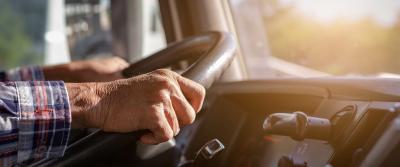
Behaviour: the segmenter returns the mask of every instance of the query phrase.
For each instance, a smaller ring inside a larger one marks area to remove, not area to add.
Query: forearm
[[[101,99],[100,98],[98,88],[99,83],[82,83],[78,84],[74,83],[67,83],[66,86],[69,96],[70,105],[72,118],[72,128],[84,128],[88,127],[95,128],[101,128],[101,125],[91,123],[89,120],[96,119],[91,117],[97,117],[89,113],[99,113],[93,110],[97,110]]]
[[[43,72],[47,80],[62,80],[67,82],[71,80],[69,77],[71,76],[69,75],[68,74],[69,69],[70,70],[68,66],[66,65],[56,65],[52,66],[46,66],[42,67]]]
[[[78,73],[76,73],[78,67],[77,66],[75,63],[68,63],[70,64],[65,64],[46,66],[42,67],[43,72],[45,77],[46,77],[46,80],[62,80],[66,82],[76,82],[80,81],[80,78],[78,77]]]
[[[111,58],[96,59],[90,60],[76,61],[65,64],[56,65],[43,67],[43,70],[47,80],[62,80],[66,82],[100,82],[117,80],[122,78],[121,70],[125,69],[129,64],[122,59],[117,57],[113,57]]]

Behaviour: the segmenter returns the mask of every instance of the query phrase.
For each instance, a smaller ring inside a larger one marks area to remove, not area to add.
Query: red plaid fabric
[[[45,158],[61,157],[66,149],[71,123],[71,117],[67,92],[63,81],[10,81],[11,79],[22,80],[44,80],[43,74],[39,68],[30,67],[12,71],[0,73],[0,80],[8,82],[0,82],[0,164],[3,166],[10,166],[26,164]]]

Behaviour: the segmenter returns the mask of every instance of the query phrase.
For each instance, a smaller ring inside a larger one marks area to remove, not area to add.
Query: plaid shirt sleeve
[[[18,164],[24,164],[45,158],[61,157],[66,149],[71,123],[71,117],[67,91],[63,81],[37,81],[45,79],[44,78],[40,68],[34,67],[27,68],[0,73],[0,80],[8,82],[0,82],[0,166],[12,166]],[[10,81],[12,80],[32,80],[30,81]]]
[[[7,71],[0,71],[0,82],[11,81],[43,81],[44,79],[44,75],[40,67],[33,66],[31,67],[18,68]]]

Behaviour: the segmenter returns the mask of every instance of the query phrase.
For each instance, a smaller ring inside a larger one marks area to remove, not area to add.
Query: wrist
[[[92,117],[99,117],[95,114],[100,112],[94,111],[99,108],[98,106],[101,98],[99,84],[101,83],[67,83],[66,85],[69,97],[72,120],[72,128],[87,128],[89,127],[98,128],[102,126],[95,120],[102,120],[97,118]]]
[[[77,61],[75,62],[71,62],[69,63],[56,65],[48,66],[43,67],[43,73],[47,81],[48,80],[62,80],[66,82],[82,82],[86,79],[80,75],[86,70],[84,69],[88,67],[81,61]]]

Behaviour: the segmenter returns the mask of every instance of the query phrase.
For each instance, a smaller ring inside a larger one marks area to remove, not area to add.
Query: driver
[[[53,158],[63,156],[68,140],[70,128],[99,128],[107,132],[130,132],[145,129],[150,131],[141,136],[140,141],[146,144],[155,144],[169,140],[179,133],[181,127],[193,122],[202,105],[205,95],[204,87],[172,71],[163,69],[126,79],[122,78],[121,71],[128,67],[128,63],[118,57],[73,62],[72,63],[52,66],[20,68],[0,73],[0,166],[11,166],[25,162],[30,162],[45,158]]]

